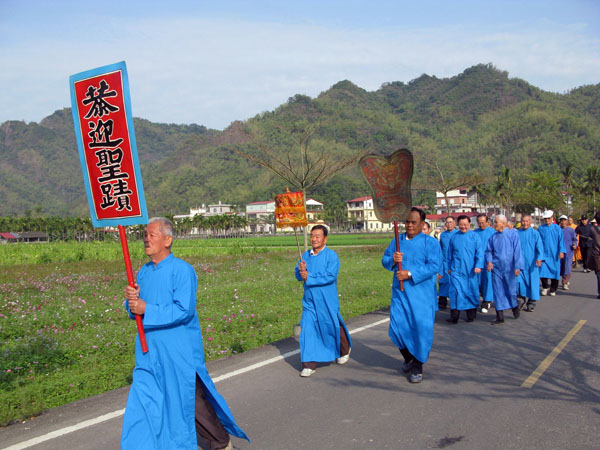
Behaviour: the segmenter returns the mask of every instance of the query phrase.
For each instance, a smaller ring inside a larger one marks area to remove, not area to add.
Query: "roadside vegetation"
[[[129,319],[123,305],[123,289],[127,281],[119,242],[93,243],[14,244],[0,246],[0,362],[0,425],[34,416],[44,410],[129,384],[134,363],[135,323]],[[198,275],[197,309],[203,334],[205,352],[208,360],[233,355],[291,336],[301,314],[302,285],[296,281],[293,272],[298,255],[294,236],[252,240],[232,240],[176,241],[173,251],[193,265]],[[381,267],[380,259],[390,236],[331,236],[329,244],[336,249],[342,261],[338,283],[342,315],[347,318],[385,307],[389,302],[391,275]],[[130,247],[134,271],[146,262],[141,242],[131,242]],[[17,259],[8,252],[16,249]]]

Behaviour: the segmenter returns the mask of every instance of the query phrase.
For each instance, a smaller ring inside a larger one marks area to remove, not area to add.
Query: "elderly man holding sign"
[[[205,366],[201,332],[195,308],[197,283],[196,274],[190,265],[172,255],[173,226],[166,218],[151,219],[144,236],[145,253],[152,259],[139,272],[134,282],[124,225],[144,224],[148,221],[131,112],[127,71],[124,61],[73,75],[70,79],[73,117],[84,181],[94,227],[118,226],[121,240],[129,285],[125,288],[126,306],[131,318],[136,320],[138,331],[133,378],[123,422],[121,449],[197,449],[196,431],[207,440],[212,449],[232,448],[228,433],[247,439],[246,435],[236,424],[224,400],[217,392]]]

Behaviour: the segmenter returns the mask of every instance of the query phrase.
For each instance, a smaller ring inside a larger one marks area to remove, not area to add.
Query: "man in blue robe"
[[[446,309],[449,295],[449,281],[448,271],[449,267],[448,262],[448,250],[451,237],[458,231],[454,217],[448,216],[446,219],[445,224],[446,230],[441,233],[439,244],[441,247],[443,258],[443,270],[441,273],[442,276],[439,280],[438,304],[440,309]]]
[[[490,308],[493,301],[492,274],[486,270],[485,270],[479,274],[479,290],[482,298],[481,307],[481,312],[486,314]],[[488,217],[484,214],[479,214],[477,218],[478,229],[474,230],[480,241],[481,249],[480,251],[483,256],[486,250],[489,239],[496,231],[489,224]]]
[[[303,254],[295,269],[295,275],[298,281],[303,281],[304,295],[302,301],[302,308],[300,343],[301,359],[303,367],[300,377],[308,377],[315,373],[318,362],[329,362],[336,359],[338,364],[344,364],[348,361],[352,345],[350,336],[340,313],[339,300],[337,288],[337,280],[340,264],[337,254],[332,250],[326,247],[328,236],[327,228],[322,225],[317,225],[312,228],[310,239],[312,248]]]
[[[396,238],[391,241],[382,258],[382,267],[394,272],[390,316],[389,337],[399,349],[405,360],[402,368],[405,373],[410,373],[409,380],[412,384],[422,382],[423,365],[427,360],[432,346],[437,295],[436,290],[437,274],[442,272],[443,260],[438,240],[422,233],[422,223],[426,217],[425,212],[413,207],[406,222],[406,233],[399,235],[400,252],[396,252]],[[402,263],[402,270],[398,270],[398,263]],[[403,281],[403,290],[400,289],[400,281]]]
[[[149,222],[144,234],[145,253],[152,259],[138,271],[136,287],[126,286],[125,291],[126,307],[132,319],[141,314],[149,351],[142,353],[139,336],[136,341],[135,367],[122,427],[121,446],[122,450],[163,450],[168,449],[197,450],[197,432],[207,441],[211,449],[232,449],[229,433],[240,438],[249,439],[236,423],[224,399],[217,391],[205,365],[202,337],[196,309],[197,277],[192,266],[172,255],[173,224],[166,218],[153,218]]]
[[[483,266],[483,256],[479,239],[475,233],[470,231],[470,221],[467,215],[462,215],[457,218],[459,232],[454,234],[450,240],[448,253],[449,257],[449,271],[450,285],[449,289],[451,309],[450,317],[447,321],[454,324],[458,323],[460,311],[466,310],[467,322],[473,322],[476,317],[477,308],[479,304],[479,275]]]
[[[526,311],[533,312],[540,297],[539,292],[539,286],[540,282],[539,269],[542,263],[543,257],[543,245],[538,231],[531,226],[531,215],[523,215],[521,222],[522,226],[519,230],[519,236],[523,261],[523,269],[520,274],[518,281],[518,294],[523,300],[523,305],[526,305]]]
[[[494,225],[496,232],[489,240],[485,255],[485,259],[487,270],[492,272],[492,282],[494,294],[494,301],[496,312],[496,320],[492,322],[492,325],[499,325],[504,323],[504,310],[511,308],[515,319],[519,319],[520,313],[517,301],[517,279],[523,266],[523,262],[521,254],[521,246],[517,233],[507,231],[507,220],[505,216],[501,215],[495,217]]]
[[[560,228],[562,229],[566,252],[564,257],[560,260],[561,265],[560,276],[561,274],[562,288],[564,290],[569,290],[573,257],[574,252],[577,247],[577,236],[574,229],[568,226],[568,218],[566,215],[562,215],[559,219]]]
[[[542,239],[544,250],[544,257],[540,272],[542,287],[541,294],[546,295],[555,296],[560,278],[560,260],[563,259],[566,251],[564,241],[563,233],[559,226],[553,223],[553,211],[547,210],[542,215],[544,223],[540,226],[538,230]]]

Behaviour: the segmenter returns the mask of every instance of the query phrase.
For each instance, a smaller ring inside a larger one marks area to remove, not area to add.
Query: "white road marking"
[[[121,409],[104,415],[75,424],[17,444],[12,445],[1,450],[21,450],[70,433],[122,416],[124,413],[125,409]],[[215,383],[234,377],[295,355],[301,352],[297,349],[252,365],[216,377],[212,380]],[[355,329],[348,332],[352,335],[384,323],[389,322],[389,317]]]

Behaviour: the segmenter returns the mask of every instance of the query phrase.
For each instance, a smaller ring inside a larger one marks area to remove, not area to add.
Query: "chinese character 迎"
[[[123,138],[119,138],[111,142],[111,136],[113,132],[113,120],[108,120],[105,122],[100,118],[97,123],[89,122],[88,125],[91,130],[88,135],[93,141],[89,144],[89,148],[106,147],[116,147],[123,142]]]

